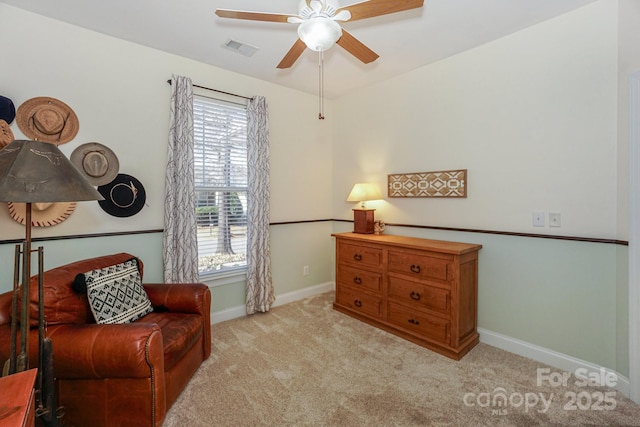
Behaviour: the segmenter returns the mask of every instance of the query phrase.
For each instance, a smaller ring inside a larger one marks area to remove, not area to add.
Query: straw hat
[[[71,162],[87,179],[92,185],[98,186],[107,184],[115,179],[119,170],[119,162],[114,152],[109,148],[97,142],[91,142],[78,146],[72,153],[70,157]]]
[[[74,111],[65,103],[57,99],[49,97],[36,97],[28,100],[21,104],[17,111],[16,118],[19,129],[29,138],[44,142],[49,142],[58,145],[65,143],[73,139],[77,134],[79,127],[79,121]]]
[[[53,226],[62,222],[68,218],[74,211],[76,207],[77,202],[58,202],[54,203],[32,203],[32,213],[31,220],[32,226],[41,227]],[[24,225],[26,222],[26,203],[19,203],[9,202],[8,205],[10,216],[19,223]]]
[[[7,124],[11,124],[15,117],[15,107],[11,99],[0,95],[0,119],[1,119],[7,122]]]
[[[124,174],[118,174],[116,178],[111,182],[96,189],[105,199],[97,201],[103,210],[113,216],[120,217],[129,217],[135,215],[144,207],[146,199],[146,192],[141,182],[132,176]]]
[[[6,121],[0,118],[0,149],[3,148],[14,140],[14,135]]]

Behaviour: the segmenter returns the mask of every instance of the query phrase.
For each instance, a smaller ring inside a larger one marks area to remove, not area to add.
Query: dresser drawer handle
[[[359,300],[354,300],[354,304],[355,306],[360,308],[361,306],[362,308],[362,302]]]
[[[362,255],[360,254],[354,254],[353,258],[357,261],[361,261],[362,259]]]
[[[355,278],[354,276],[353,282],[357,284],[361,284],[362,283],[362,279],[360,277],[356,276]]]
[[[419,325],[420,323],[419,321],[412,318],[408,320],[408,322],[415,325]]]
[[[421,299],[421,294],[413,291],[410,294],[410,298],[417,301]]]
[[[419,273],[421,272],[421,268],[420,265],[411,265],[410,268],[411,271],[415,273]]]

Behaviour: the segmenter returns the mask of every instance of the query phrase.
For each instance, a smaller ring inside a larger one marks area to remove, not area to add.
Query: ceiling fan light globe
[[[342,29],[339,24],[331,19],[322,17],[316,17],[303,21],[298,28],[298,35],[308,48],[315,51],[325,51],[332,47],[342,34]]]

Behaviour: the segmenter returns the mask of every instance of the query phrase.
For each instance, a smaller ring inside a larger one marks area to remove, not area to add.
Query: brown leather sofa
[[[47,334],[52,340],[58,404],[65,412],[59,424],[70,427],[161,426],[167,412],[202,362],[208,358],[211,350],[210,327],[210,291],[205,284],[144,284],[145,290],[155,310],[133,323],[112,325],[95,323],[86,295],[75,292],[71,286],[77,274],[121,263],[134,257],[130,254],[121,253],[79,261],[44,272],[45,316],[48,324]],[[0,368],[10,356],[11,291],[0,295]],[[29,360],[31,367],[36,367],[38,338],[37,319],[37,281],[33,277],[31,283],[30,313],[31,323]]]

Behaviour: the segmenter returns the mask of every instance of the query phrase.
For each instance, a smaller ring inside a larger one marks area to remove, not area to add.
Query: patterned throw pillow
[[[151,303],[142,285],[141,278],[136,258],[123,263],[87,272],[84,275],[89,303],[96,322],[100,324],[109,324],[130,323],[153,311]]]

